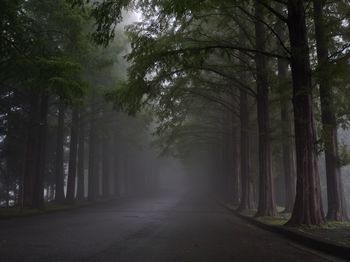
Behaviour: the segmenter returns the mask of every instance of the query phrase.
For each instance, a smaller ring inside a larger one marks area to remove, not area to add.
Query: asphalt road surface
[[[0,221],[0,262],[21,261],[66,261],[105,261],[128,262],[221,262],[231,261],[243,262],[256,261],[273,261],[290,262],[305,261],[309,262],[318,261],[338,261],[302,247],[279,236],[255,227],[237,218],[213,201],[196,196],[174,196],[167,196],[147,197],[142,199],[120,200],[97,207],[82,208],[77,210],[39,216]]]

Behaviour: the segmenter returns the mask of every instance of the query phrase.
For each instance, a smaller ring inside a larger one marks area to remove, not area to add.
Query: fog
[[[71,0],[44,1],[38,0],[2,0],[0,11],[0,260],[7,261],[293,261],[323,261],[324,256],[343,258],[349,254],[350,166],[350,33],[350,6],[348,1],[252,1],[185,1],[105,0],[93,1]],[[284,238],[325,254],[296,250]]]

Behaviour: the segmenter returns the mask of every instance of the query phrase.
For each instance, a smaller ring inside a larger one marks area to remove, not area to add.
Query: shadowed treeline
[[[276,217],[281,205],[290,225],[320,225],[330,221],[348,221],[349,183],[348,168],[350,161],[348,128],[350,112],[349,64],[350,50],[349,39],[350,9],[347,1],[258,0],[230,1],[201,0],[197,1],[174,0],[164,1],[91,1],[74,0],[47,2],[36,0],[5,0],[2,7],[0,82],[1,175],[0,179],[1,205],[16,205],[41,209],[47,201],[71,203],[78,199],[95,200],[101,196],[141,194],[163,188],[206,192],[229,202],[240,211],[254,212],[256,217]]]

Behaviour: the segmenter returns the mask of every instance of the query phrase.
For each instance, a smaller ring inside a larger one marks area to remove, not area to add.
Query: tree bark
[[[327,72],[329,61],[328,57],[329,49],[328,38],[326,30],[327,26],[324,17],[324,13],[323,11],[326,1],[322,0],[313,0],[314,10],[314,18],[318,61],[320,97],[323,134],[323,138],[325,146],[326,178],[327,176],[327,192],[328,206],[327,219],[338,221],[345,221],[349,220],[347,213],[343,186],[342,183],[340,166],[338,160],[339,159],[338,148],[337,127],[333,97],[333,92],[331,82],[331,76]]]
[[[77,172],[78,178],[77,195],[77,199],[82,201],[85,197],[85,131],[86,133],[85,127],[85,123],[83,117],[83,113],[81,109],[79,116],[79,123],[78,144],[78,163]]]
[[[250,119],[249,104],[248,95],[246,91],[242,87],[239,92],[239,110],[240,132],[240,170],[241,192],[241,196],[240,203],[238,209],[240,211],[253,208],[255,207],[252,187],[251,180],[252,182],[250,171],[250,145],[249,141]],[[239,52],[239,58],[242,68],[246,67],[249,63],[245,53]],[[246,73],[243,69],[240,75],[240,81],[243,83],[248,83],[248,78]],[[240,32],[240,42],[244,44],[247,40],[243,29],[241,27]]]
[[[18,189],[18,203],[21,208],[25,207],[24,206],[24,191],[26,170],[27,151],[28,138],[28,134],[25,134],[23,149],[22,156],[21,174]]]
[[[77,161],[78,139],[78,133],[79,115],[78,110],[75,106],[72,111],[71,136],[70,134],[70,147],[69,162],[68,173],[67,190],[66,201],[70,203],[74,202],[75,198],[76,177],[77,169]]]
[[[121,184],[120,164],[120,146],[117,135],[115,134],[113,134],[113,144],[112,153],[113,159],[112,157],[113,165],[112,163],[113,186],[114,190],[112,191],[114,192],[114,196],[121,196],[121,188],[120,190]]]
[[[46,150],[47,128],[48,101],[49,97],[44,89],[41,94],[39,121],[38,139],[38,143],[37,148],[38,152],[37,157],[38,155],[36,170],[36,176],[34,182],[33,208],[42,209],[45,207],[44,198],[44,182],[45,176],[46,154]]]
[[[295,197],[296,185],[295,166],[294,151],[292,146],[293,142],[292,135],[292,126],[291,107],[290,94],[289,90],[293,87],[289,87],[288,78],[288,61],[280,58],[278,60],[278,76],[280,108],[280,114],[282,126],[281,131],[283,141],[282,144],[282,154],[285,188],[285,207],[284,212],[291,213],[293,208]],[[285,44],[287,41],[287,34],[286,29],[282,21],[278,21],[276,28],[276,31],[280,38],[277,43],[278,46],[280,46],[280,40]],[[285,50],[281,46],[280,49],[281,54],[285,54]],[[279,12],[281,12],[281,5],[278,5]]]
[[[291,218],[288,223],[290,225],[298,225],[302,224],[315,225],[324,223],[324,215],[321,197],[321,192],[317,161],[316,135],[313,110],[311,72],[305,13],[303,0],[288,0],[288,19],[289,35],[291,46],[291,63],[293,83],[293,99],[294,117],[295,137],[297,168],[297,177],[296,198]]]
[[[284,212],[291,213],[293,208],[295,198],[296,186],[295,166],[294,159],[294,154],[292,146],[292,120],[290,114],[289,100],[285,98],[285,94],[280,94],[280,103],[281,113],[280,111],[282,126],[282,136],[283,140],[282,145],[282,155],[284,171],[285,181],[285,208]],[[278,70],[279,84],[284,86],[286,82],[288,64],[280,59],[279,58],[278,65]],[[281,89],[286,87],[280,87]]]
[[[65,110],[65,106],[61,101],[58,106],[58,115],[57,136],[56,152],[55,167],[55,176],[56,184],[55,201],[61,203],[63,202],[65,198],[64,193],[64,181],[63,158],[64,136],[64,124]]]
[[[96,199],[99,193],[99,183],[98,178],[99,180],[98,171],[98,165],[97,160],[98,156],[97,131],[96,115],[96,110],[93,101],[91,108],[90,124],[89,145],[89,152],[88,183],[88,200],[91,201],[97,200]]]
[[[6,203],[5,206],[8,207],[10,206],[10,198],[11,200],[10,193],[10,181],[8,172],[4,175],[6,176],[4,180],[5,183],[4,183],[5,202]]]
[[[248,134],[249,126],[249,118],[248,99],[248,95],[244,90],[240,90],[240,118],[241,128],[240,126],[241,140],[240,148],[241,156],[241,188],[242,186],[241,193],[241,200],[239,205],[238,210],[244,210],[254,208],[254,200],[252,196],[250,173],[250,166],[249,133]]]
[[[232,201],[231,197],[232,187],[232,157],[231,150],[232,138],[230,133],[231,125],[231,121],[230,112],[224,109],[222,119],[222,140],[219,147],[220,153],[220,160],[219,164],[221,169],[219,173],[220,177],[220,181],[219,192],[224,200],[230,202]]]
[[[37,148],[39,137],[37,136],[38,132],[39,123],[40,101],[38,93],[32,92],[30,99],[30,105],[29,110],[30,114],[30,118],[28,129],[26,149],[25,166],[23,182],[23,202],[22,207],[32,207],[33,205],[34,186],[34,182],[36,174],[36,169],[38,157],[37,156],[38,152]]]
[[[110,189],[111,181],[111,166],[112,162],[111,155],[112,157],[111,146],[111,142],[107,136],[104,136],[102,140],[103,145],[102,146],[102,195],[103,197],[107,197],[111,195]]]
[[[240,172],[239,163],[239,136],[238,132],[239,130],[237,125],[239,120],[238,120],[236,116],[231,111],[231,137],[230,144],[231,146],[230,155],[232,161],[231,162],[232,191],[232,201],[233,205],[239,205],[240,198],[239,181],[239,170]]]
[[[271,147],[270,128],[269,105],[269,96],[268,71],[267,73],[268,65],[267,60],[265,56],[259,53],[255,57],[257,80],[257,108],[258,120],[259,142],[259,195],[258,210],[255,216],[273,216],[277,215],[274,190],[274,179],[272,173],[272,154]],[[255,27],[256,49],[264,53],[265,47],[266,36],[264,32],[264,27],[261,22],[264,18],[264,9],[262,5],[256,2],[255,3],[255,18],[256,16]]]

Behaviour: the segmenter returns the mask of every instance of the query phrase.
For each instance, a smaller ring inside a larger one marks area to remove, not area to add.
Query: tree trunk
[[[37,148],[38,152],[37,157],[38,155],[36,170],[36,176],[34,182],[33,208],[44,209],[44,186],[46,158],[46,151],[47,129],[47,125],[48,103],[48,99],[49,97],[45,90],[41,93],[40,109],[39,122],[38,139],[38,143]]]
[[[267,60],[265,56],[261,54],[256,54],[255,58],[257,77],[257,108],[258,120],[259,142],[259,195],[258,210],[255,216],[273,216],[277,215],[276,208],[274,190],[274,179],[272,173],[272,157],[270,133],[269,101],[269,89],[267,75],[268,77],[268,71],[267,73],[268,65]],[[260,21],[264,19],[264,9],[262,5],[256,2],[255,3],[255,15],[257,20],[255,23],[256,50],[265,51],[265,45],[266,37],[264,31],[265,30],[263,25]]]
[[[64,172],[63,165],[64,165],[63,161],[64,133],[64,127],[65,109],[65,105],[61,102],[58,107],[59,112],[58,113],[57,137],[56,152],[55,170],[56,190],[55,197],[55,201],[61,203],[63,202],[65,197],[64,194]]]
[[[105,197],[111,196],[110,195],[111,171],[111,161],[112,163],[111,156],[112,152],[111,151],[111,142],[107,136],[104,136],[102,140],[103,145],[102,146],[102,196]]]
[[[75,106],[72,111],[72,120],[71,127],[70,144],[69,165],[68,171],[67,192],[66,201],[70,203],[74,202],[75,198],[76,177],[77,169],[77,161],[78,139],[78,133],[79,117],[78,110]]]
[[[280,94],[280,101],[281,113],[280,111],[282,126],[282,136],[283,140],[282,145],[282,155],[284,171],[285,181],[285,208],[284,212],[291,213],[293,208],[295,197],[296,182],[295,171],[294,154],[292,146],[292,120],[290,114],[289,99],[286,99],[284,94]],[[279,84],[284,86],[286,82],[287,71],[288,65],[286,62],[279,59],[278,64],[278,75],[280,83]],[[281,89],[286,87],[280,87]]]
[[[20,208],[23,208],[24,206],[24,185],[26,170],[27,150],[28,138],[28,134],[26,134],[24,140],[24,144],[23,146],[22,157],[21,174],[18,189],[18,204]]]
[[[252,194],[252,189],[250,169],[250,150],[249,135],[250,125],[249,127],[250,119],[249,104],[247,91],[242,88],[241,87],[239,95],[239,110],[240,132],[240,170],[241,192],[241,196],[240,203],[238,209],[240,211],[253,208],[255,207],[254,202],[254,198]],[[240,52],[239,55],[240,61],[242,68],[246,67],[249,63],[244,53]],[[240,81],[247,84],[248,80],[246,73],[243,69],[240,75]],[[244,43],[247,41],[245,33],[243,29],[240,29],[240,42]]]
[[[97,130],[96,115],[95,117],[96,111],[94,105],[92,105],[90,115],[91,113],[90,123],[89,146],[89,160],[88,166],[89,164],[88,171],[88,201],[92,201],[96,200],[97,197],[99,192],[98,169],[97,157],[98,152],[97,135]]]
[[[83,119],[83,114],[81,110],[80,112],[79,120],[79,124],[78,145],[79,143],[78,152],[78,163],[77,172],[78,178],[77,195],[77,199],[82,201],[85,197],[85,131],[86,133],[85,126],[85,119]]]
[[[40,98],[39,94],[32,92],[30,100],[30,108],[29,106],[30,118],[28,128],[27,140],[26,147],[25,168],[23,182],[23,207],[33,207],[34,184],[36,173],[36,169],[38,157],[38,153],[37,146],[39,143],[38,131],[39,127]]]
[[[240,196],[239,183],[239,140],[238,127],[236,126],[238,121],[237,117],[231,111],[231,142],[230,140],[231,147],[230,154],[232,162],[231,164],[232,190],[232,202],[234,206],[239,205]]]
[[[249,126],[249,118],[248,99],[248,95],[244,90],[240,90],[240,120],[241,126],[240,130],[241,136],[241,142],[240,146],[241,158],[241,199],[240,204],[238,210],[244,210],[254,208],[254,199],[252,198],[252,194],[250,178],[250,161],[249,138],[249,132],[248,134]]]
[[[222,119],[222,134],[221,139],[222,139],[221,143],[219,147],[220,153],[220,160],[219,164],[221,169],[219,173],[220,177],[220,181],[219,192],[218,192],[224,200],[230,202],[232,201],[231,197],[232,187],[232,171],[231,144],[232,138],[230,134],[231,122],[230,112],[224,109]]]
[[[288,222],[289,225],[298,225],[302,224],[315,225],[324,223],[324,214],[321,196],[321,192],[317,161],[316,135],[313,110],[311,72],[305,13],[303,0],[288,0],[288,20],[289,34],[291,46],[291,63],[293,83],[293,96],[294,118],[295,136],[297,169],[297,178],[296,197],[291,219]]]
[[[102,197],[106,198],[112,195],[112,186],[111,188],[112,182],[113,159],[112,153],[113,154],[114,137],[112,136],[111,131],[112,127],[110,125],[105,125],[107,124],[110,120],[110,116],[108,112],[109,108],[110,107],[106,107],[104,108],[105,112],[104,111],[102,115],[103,123],[106,127],[107,129],[101,138],[101,144],[102,142],[101,148],[102,176]]]
[[[131,177],[129,164],[128,153],[125,158],[123,160],[123,166],[124,168],[122,172],[124,173],[123,176],[123,184],[125,196],[131,196],[131,187],[130,183]]]
[[[289,89],[291,89],[291,85],[289,88],[288,77],[288,61],[280,58],[278,60],[278,75],[279,87],[280,109],[280,114],[282,126],[281,131],[283,141],[282,144],[282,156],[284,176],[285,188],[285,207],[284,212],[291,213],[293,208],[295,197],[296,180],[295,171],[295,164],[294,153],[292,145],[293,144],[292,133],[292,122],[290,100],[290,94]],[[287,41],[287,34],[283,22],[279,21],[276,28],[276,31],[280,38],[278,41],[277,45],[280,46],[280,40],[285,44]],[[280,48],[281,54],[285,54],[285,50],[281,47]],[[281,5],[278,5],[279,12],[281,12]]]
[[[113,136],[113,142],[112,157],[113,155],[112,161],[113,163],[112,167],[113,171],[112,170],[113,180],[114,196],[121,196],[121,191],[120,186],[121,182],[120,167],[120,151],[119,147],[120,147],[117,135],[115,133]]]
[[[5,183],[5,199],[6,207],[10,207],[10,198],[11,200],[10,193],[10,180],[8,172],[6,172]]]
[[[338,161],[339,157],[338,152],[338,148],[337,127],[331,82],[331,77],[327,71],[329,65],[328,52],[329,54],[328,38],[326,30],[327,26],[324,20],[324,14],[323,10],[325,4],[324,0],[313,1],[314,9],[314,17],[316,38],[318,62],[320,96],[323,134],[323,138],[325,145],[325,156],[326,168],[328,205],[327,220],[344,221],[349,220],[347,213],[343,187],[341,176],[341,170]]]

